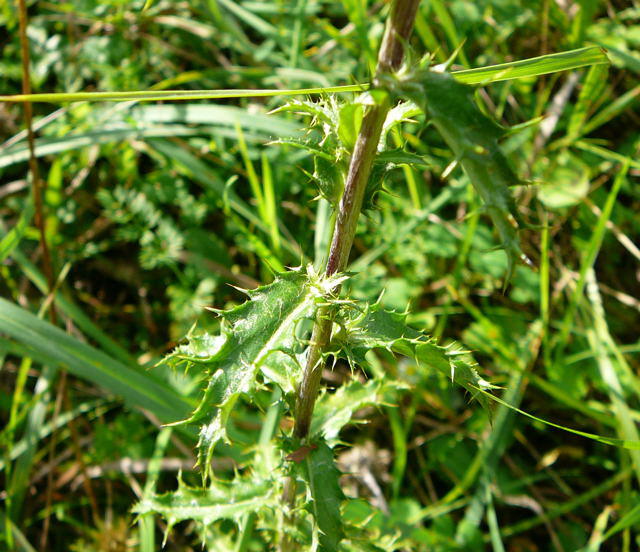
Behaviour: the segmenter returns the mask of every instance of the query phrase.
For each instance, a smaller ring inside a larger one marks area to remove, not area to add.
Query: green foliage
[[[23,349],[17,349],[22,354],[28,354],[42,362],[67,369],[82,378],[93,382],[109,392],[121,397],[131,404],[148,409],[163,420],[170,421],[185,411],[188,406],[188,401],[154,374],[142,371],[137,367],[130,367],[105,353],[70,336],[58,328],[14,304],[0,298],[0,331],[13,338]]]
[[[332,96],[317,102],[293,100],[273,112],[290,111],[311,117],[308,136],[301,140],[281,140],[275,143],[287,144],[306,151],[313,156],[314,169],[312,174],[308,174],[317,184],[320,196],[336,207],[342,195],[349,162],[362,121],[364,107],[373,101],[366,92],[353,102],[343,102]],[[421,111],[411,101],[399,104],[390,110],[383,125],[383,130],[378,151],[365,193],[364,210],[373,209],[378,195],[389,172],[401,165],[427,166],[425,158],[402,148],[386,151],[386,138],[388,133]]]
[[[346,279],[330,281],[290,266],[323,265],[348,166],[362,122],[389,3],[301,1],[290,2],[72,0],[29,4],[29,36],[34,101],[35,153],[46,189],[43,210],[56,290],[47,289],[27,170],[30,149],[22,131],[20,51],[17,12],[10,1],[1,5],[0,207],[0,448],[0,550],[158,550],[164,529],[167,549],[237,552],[279,549],[359,551],[526,549],[633,550],[638,540],[638,316],[636,271],[638,224],[638,9],[593,2],[422,1],[404,70],[387,82],[395,100],[383,128]],[[309,440],[293,439],[296,393],[319,306],[334,322]],[[199,472],[190,453],[199,438],[189,423],[158,429],[158,424],[188,419],[202,425]],[[284,501],[285,480],[295,480],[295,495]],[[426,53],[432,67],[427,71],[412,61]],[[519,215],[541,227],[525,233]],[[536,267],[518,264],[524,250]],[[139,500],[137,524],[129,510]]]
[[[177,491],[145,498],[135,506],[134,512],[140,515],[158,513],[168,521],[167,534],[176,523],[187,520],[195,520],[201,525],[200,529],[205,532],[208,527],[218,521],[227,519],[237,521],[245,515],[263,510],[267,512],[276,507],[278,501],[274,488],[273,481],[236,477],[232,482],[226,482],[215,480],[209,483],[205,489],[188,487],[181,479]]]
[[[501,238],[501,247],[506,251],[508,264],[505,285],[511,280],[516,262],[527,259],[522,252],[515,224],[520,220],[510,188],[520,183],[499,144],[506,134],[505,130],[484,114],[478,107],[473,97],[473,88],[460,83],[449,73],[429,70],[416,75],[417,89],[411,91],[411,97],[425,109],[436,128],[455,155],[455,161],[461,164],[481,199]]]
[[[299,336],[302,322],[316,317],[319,306],[331,307],[338,329],[323,355],[347,359],[353,368],[367,365],[366,354],[378,348],[414,358],[421,370],[435,369],[468,390],[486,405],[485,391],[493,387],[479,377],[468,355],[454,346],[439,347],[425,335],[407,326],[403,315],[383,310],[378,304],[371,306],[337,300],[332,293],[345,277],[319,278],[310,266],[306,273],[300,269],[277,275],[273,283],[245,292],[250,298],[243,304],[228,311],[216,311],[223,321],[220,335],[197,334],[190,337],[188,343],[178,347],[166,360],[170,365],[204,369],[206,386],[203,398],[190,418],[181,423],[192,423],[207,420],[200,430],[199,462],[206,480],[209,476],[215,445],[222,440],[229,442],[227,427],[230,414],[241,394],[254,398],[258,388],[257,373],[261,373],[265,381],[276,383],[285,394],[292,395],[300,385],[304,346]],[[303,464],[303,478],[310,492],[311,509],[319,531],[321,550],[335,551],[343,535],[340,507],[343,497],[331,449],[325,442],[312,442],[301,461],[293,451],[288,457]],[[357,409],[382,402],[387,391],[403,388],[401,384],[373,378],[364,385],[355,381],[333,394],[322,396],[314,415],[310,436],[322,435],[323,439],[335,439]],[[156,511],[169,518],[170,523],[188,518],[186,503],[201,504],[203,518],[211,507],[211,495],[186,494],[182,489],[170,497],[146,503],[140,512]]]
[[[406,387],[399,382],[387,379],[376,378],[363,383],[359,381],[354,381],[342,386],[333,393],[325,393],[319,398],[314,411],[314,416],[310,432],[311,435],[319,435],[328,441],[336,440],[340,432],[352,419],[354,413],[367,406],[374,406],[386,403],[385,397],[390,396],[394,390]]]
[[[491,384],[482,379],[474,368],[475,364],[469,356],[468,352],[461,349],[453,343],[446,347],[438,346],[428,336],[409,327],[405,322],[406,315],[386,311],[378,304],[360,309],[355,308],[338,317],[337,321],[342,329],[333,341],[333,355],[343,355],[351,363],[366,364],[365,355],[371,350],[382,349],[413,358],[423,370],[432,369],[438,371],[466,389],[486,407],[488,403],[486,398],[479,390],[485,391],[492,388]]]
[[[312,318],[318,305],[338,283],[338,279],[323,280],[312,273],[308,275],[302,269],[278,275],[272,284],[245,292],[251,299],[244,304],[227,311],[216,311],[222,319],[222,331],[218,336],[201,335],[191,338],[187,344],[181,346],[166,359],[170,365],[186,364],[187,368],[195,366],[205,371],[206,381],[204,394],[198,407],[184,423],[201,422],[204,418],[209,421],[200,429],[199,451],[199,462],[207,476],[215,445],[221,440],[227,440],[226,426],[231,412],[240,395],[252,393],[257,385],[256,377],[259,371],[266,381],[276,382],[285,392],[292,392],[300,376],[301,369],[297,358],[302,344],[296,336],[298,326],[305,320]]]
[[[28,202],[25,210],[22,214],[18,222],[0,241],[0,261],[6,259],[13,251],[17,246],[22,238],[34,214],[34,207],[32,202]]]
[[[334,552],[338,550],[338,545],[344,534],[340,510],[341,504],[345,497],[339,484],[340,473],[334,464],[333,450],[325,443],[320,441],[302,462],[302,469],[303,477],[307,483],[311,499],[311,506],[318,528],[319,533],[320,550],[327,552]]]

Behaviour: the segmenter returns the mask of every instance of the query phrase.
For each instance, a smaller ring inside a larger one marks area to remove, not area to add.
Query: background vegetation
[[[216,333],[219,322],[204,306],[227,307],[245,300],[238,289],[270,282],[283,267],[323,261],[330,230],[328,203],[315,200],[323,177],[308,152],[289,143],[302,136],[309,119],[288,110],[266,115],[284,102],[278,97],[179,103],[34,104],[39,167],[47,186],[45,196],[46,230],[56,285],[55,300],[48,296],[27,178],[28,151],[20,106],[0,103],[1,294],[11,301],[0,304],[0,394],[3,546],[27,550],[157,550],[166,522],[148,517],[132,525],[131,506],[153,491],[174,489],[177,471],[194,485],[194,431],[159,427],[185,417],[198,395],[200,376],[155,366],[195,324]],[[426,162],[390,172],[373,208],[360,221],[350,269],[360,273],[346,284],[351,294],[409,314],[409,322],[446,343],[456,339],[472,350],[484,377],[505,390],[498,395],[535,416],[590,433],[636,440],[640,406],[639,351],[640,308],[638,151],[640,7],[636,3],[585,1],[423,0],[411,44],[414,57],[431,51],[440,63],[462,44],[455,64],[477,67],[595,44],[606,48],[612,65],[494,84],[479,93],[488,111],[507,126],[544,116],[544,120],[510,137],[504,146],[531,184],[517,189],[517,205],[534,228],[521,233],[523,248],[536,267],[517,266],[511,287],[502,292],[507,260],[471,186],[460,169],[447,170],[453,158],[433,128],[408,121],[390,138]],[[382,406],[356,411],[360,423],[342,431],[337,465],[361,476],[343,478],[345,493],[364,499],[352,517],[372,513],[368,523],[383,535],[401,534],[406,550],[633,550],[640,546],[640,453],[590,441],[496,406],[491,416],[443,377],[384,359],[381,368],[414,387],[410,392],[396,391]],[[367,82],[374,69],[386,13],[385,2],[343,0],[155,2],[144,12],[142,0],[31,2],[29,24],[34,91],[296,88]],[[258,443],[272,391],[264,389],[256,405],[238,402],[230,420],[234,446],[220,445],[213,461],[221,479],[247,466]],[[20,50],[15,6],[7,0],[0,6],[1,94],[21,93]],[[166,537],[169,550],[201,549],[193,524],[183,523]],[[208,541],[211,549],[234,550],[236,526],[219,523]],[[346,362],[324,375],[332,389],[352,377]],[[241,549],[263,550],[258,530]],[[60,332],[45,322],[54,304]],[[9,326],[25,334],[17,340]]]

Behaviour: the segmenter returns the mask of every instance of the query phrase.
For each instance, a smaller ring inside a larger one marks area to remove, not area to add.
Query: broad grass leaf
[[[0,331],[8,335],[26,349],[26,355],[33,349],[35,358],[39,358],[51,365],[65,368],[78,377],[91,382],[105,390],[123,398],[130,406],[149,410],[155,414],[163,421],[169,421],[186,413],[190,405],[189,400],[182,396],[153,374],[129,366],[102,351],[82,342],[26,310],[0,297]]]

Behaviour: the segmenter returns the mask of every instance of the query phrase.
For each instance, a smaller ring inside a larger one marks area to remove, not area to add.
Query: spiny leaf
[[[474,89],[457,81],[450,73],[428,70],[417,75],[416,79],[420,84],[417,90],[407,90],[416,102],[424,107],[435,127],[456,156],[482,200],[501,237],[502,245],[507,255],[508,265],[505,285],[510,281],[516,262],[521,259],[527,260],[521,250],[516,227],[519,216],[509,187],[520,182],[499,145],[499,141],[507,132],[495,122],[482,113],[473,97]]]
[[[218,441],[226,439],[226,424],[232,408],[241,394],[252,392],[259,369],[265,378],[278,384],[285,392],[290,393],[295,387],[301,369],[294,357],[294,350],[299,343],[296,337],[296,328],[301,320],[313,317],[317,305],[332,288],[337,280],[323,280],[311,272],[307,273],[299,269],[278,275],[275,281],[269,285],[246,292],[251,299],[236,308],[218,313],[223,318],[221,335],[215,336],[205,335],[190,338],[189,343],[178,348],[168,359],[170,364],[178,364],[186,362],[188,366],[199,365],[205,368],[209,380],[200,404],[190,418],[181,423],[209,420],[201,429],[199,444],[199,461],[207,476],[213,449]]]
[[[384,401],[384,395],[388,390],[403,387],[402,383],[395,381],[382,381],[377,378],[364,383],[354,381],[341,387],[334,393],[326,393],[320,397],[316,404],[310,434],[320,434],[327,440],[335,439],[341,430],[351,419],[355,411],[369,405],[377,405]]]
[[[339,164],[335,160],[331,161],[319,156],[314,156],[314,171],[312,176],[318,186],[321,196],[335,206],[342,196],[344,185],[344,175]]]
[[[332,351],[337,355],[345,357],[351,362],[366,364],[365,354],[372,349],[382,349],[413,358],[421,368],[437,370],[465,389],[486,408],[489,400],[479,390],[488,390],[494,387],[481,378],[475,368],[475,363],[467,352],[452,344],[445,347],[437,345],[430,337],[406,325],[404,314],[386,311],[378,304],[359,311],[354,308],[342,310],[341,315],[337,320],[341,328],[332,340]]]
[[[167,533],[175,523],[185,520],[194,520],[200,523],[205,527],[218,520],[227,519],[238,521],[247,514],[266,508],[271,509],[277,506],[278,500],[276,490],[277,486],[273,481],[244,479],[236,477],[232,482],[212,481],[206,489],[192,488],[179,481],[179,487],[177,491],[159,495],[153,495],[144,498],[134,507],[133,511],[140,515],[155,513],[159,514],[167,520],[168,526]]]
[[[315,156],[319,156],[328,161],[334,161],[334,156],[330,153],[321,149],[321,146],[318,146],[317,141],[314,141],[308,138],[287,138],[285,139],[280,139],[269,142],[268,145],[288,145],[298,149],[302,149]]]
[[[319,101],[317,102],[305,100],[294,99],[289,101],[285,104],[271,111],[270,114],[274,114],[283,111],[288,111],[308,115],[316,118],[319,122],[331,125],[336,124],[336,115],[334,107],[332,103],[336,100]]]
[[[429,164],[424,157],[405,151],[398,147],[397,149],[379,152],[375,159],[366,189],[363,210],[371,210],[375,208],[378,194],[384,190],[384,186],[385,179],[390,172],[404,164],[409,165],[428,166]]]
[[[333,552],[337,550],[338,545],[344,534],[340,509],[341,503],[344,499],[344,495],[339,485],[339,478],[341,474],[334,463],[333,452],[325,442],[321,442],[306,456],[303,466],[303,476],[308,485],[312,500],[311,505],[319,531],[320,550],[324,552]]]

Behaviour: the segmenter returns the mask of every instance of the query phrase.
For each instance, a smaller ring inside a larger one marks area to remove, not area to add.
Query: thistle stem
[[[379,77],[387,73],[392,73],[398,70],[402,62],[404,47],[412,30],[418,6],[420,0],[394,0],[379,53],[376,74],[373,85],[375,103],[367,108],[351,159],[344,192],[338,209],[326,271],[328,276],[344,270],[347,265],[366,189],[382,132],[384,122],[390,107],[389,94],[375,94],[376,90],[381,91]],[[324,364],[322,354],[331,338],[332,324],[331,313],[324,307],[317,312],[303,378],[297,393],[294,435],[302,439],[308,437],[314,406],[318,393]]]

